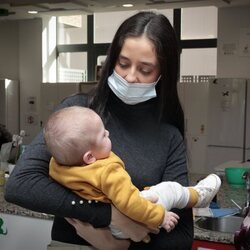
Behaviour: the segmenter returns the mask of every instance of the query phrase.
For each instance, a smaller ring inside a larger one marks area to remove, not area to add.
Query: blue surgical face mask
[[[108,84],[110,88],[117,97],[125,103],[128,104],[132,105],[144,102],[157,96],[156,92],[155,87],[160,78],[161,77],[158,78],[156,82],[150,83],[129,83],[117,73],[114,71],[112,75],[109,76],[108,80]]]

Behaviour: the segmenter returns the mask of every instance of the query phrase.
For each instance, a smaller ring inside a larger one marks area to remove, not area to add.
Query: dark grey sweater
[[[126,105],[112,94],[107,106],[108,114],[104,117],[106,129],[109,130],[112,143],[112,149],[125,163],[126,169],[130,175],[134,184],[141,190],[144,186],[148,186],[156,184],[162,181],[176,181],[184,185],[188,185],[185,148],[182,137],[176,128],[168,124],[158,122],[156,116],[155,99],[136,105]],[[52,232],[52,239],[60,241],[78,244],[87,244],[84,240],[76,235],[74,228],[65,221],[62,217],[70,217],[77,218],[90,223],[96,227],[104,227],[109,225],[111,218],[111,210],[109,204],[96,203],[88,204],[86,201],[83,205],[79,203],[80,198],[68,190],[56,183],[48,177],[48,164],[51,156],[47,151],[42,134],[41,132],[28,147],[20,159],[7,184],[5,196],[6,200],[35,211],[56,215],[55,216]],[[175,210],[181,217],[176,228],[170,234],[163,230],[157,235],[151,235],[152,240],[149,244],[141,243],[132,243],[130,249],[191,249],[193,237],[193,226],[191,210]],[[87,98],[83,95],[76,95],[66,99],[58,108],[75,105],[87,106]],[[76,200],[76,205],[72,206],[71,201]]]

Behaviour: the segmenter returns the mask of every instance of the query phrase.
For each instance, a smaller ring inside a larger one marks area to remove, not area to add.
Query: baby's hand
[[[162,227],[168,232],[169,232],[174,229],[178,222],[179,218],[180,217],[176,214],[172,212],[169,212],[165,211],[164,219],[162,224],[161,227]]]

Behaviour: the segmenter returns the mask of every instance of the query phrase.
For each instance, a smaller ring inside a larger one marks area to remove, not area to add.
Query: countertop
[[[233,208],[236,206],[232,203],[231,199],[235,201],[236,203],[242,207],[244,207],[244,204],[246,200],[246,191],[245,189],[232,187],[226,182],[225,177],[226,176],[220,176],[222,180],[222,184],[220,189],[217,195],[217,202],[220,208]],[[234,235],[229,233],[225,233],[207,230],[199,228],[194,222],[194,239],[209,241],[229,244],[233,244],[234,242]],[[190,186],[191,185],[195,185],[196,182],[202,178],[206,176],[207,175],[195,174],[193,173],[189,175]]]
[[[233,188],[229,186],[225,180],[222,181],[222,186],[220,190],[217,195],[217,202],[221,208],[234,207],[234,205],[231,201],[232,198],[239,206],[243,206],[245,201],[246,195],[246,190],[237,188]],[[0,185],[0,213],[30,217],[43,219],[52,220],[54,216],[46,214],[35,212],[21,207],[10,203],[6,202],[4,198],[4,187]],[[230,244],[233,244],[233,234],[211,231],[198,228],[194,222],[194,238],[196,239],[217,242]],[[190,185],[194,185],[200,179],[207,175],[195,174],[189,174]]]

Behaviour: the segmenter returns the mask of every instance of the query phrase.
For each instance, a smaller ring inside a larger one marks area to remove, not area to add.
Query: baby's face
[[[92,151],[96,158],[96,159],[100,159],[107,158],[110,154],[112,145],[109,137],[109,133],[108,130],[106,130],[102,121],[99,116],[96,118],[93,126],[95,126],[94,131],[95,129],[96,142],[95,147]]]

